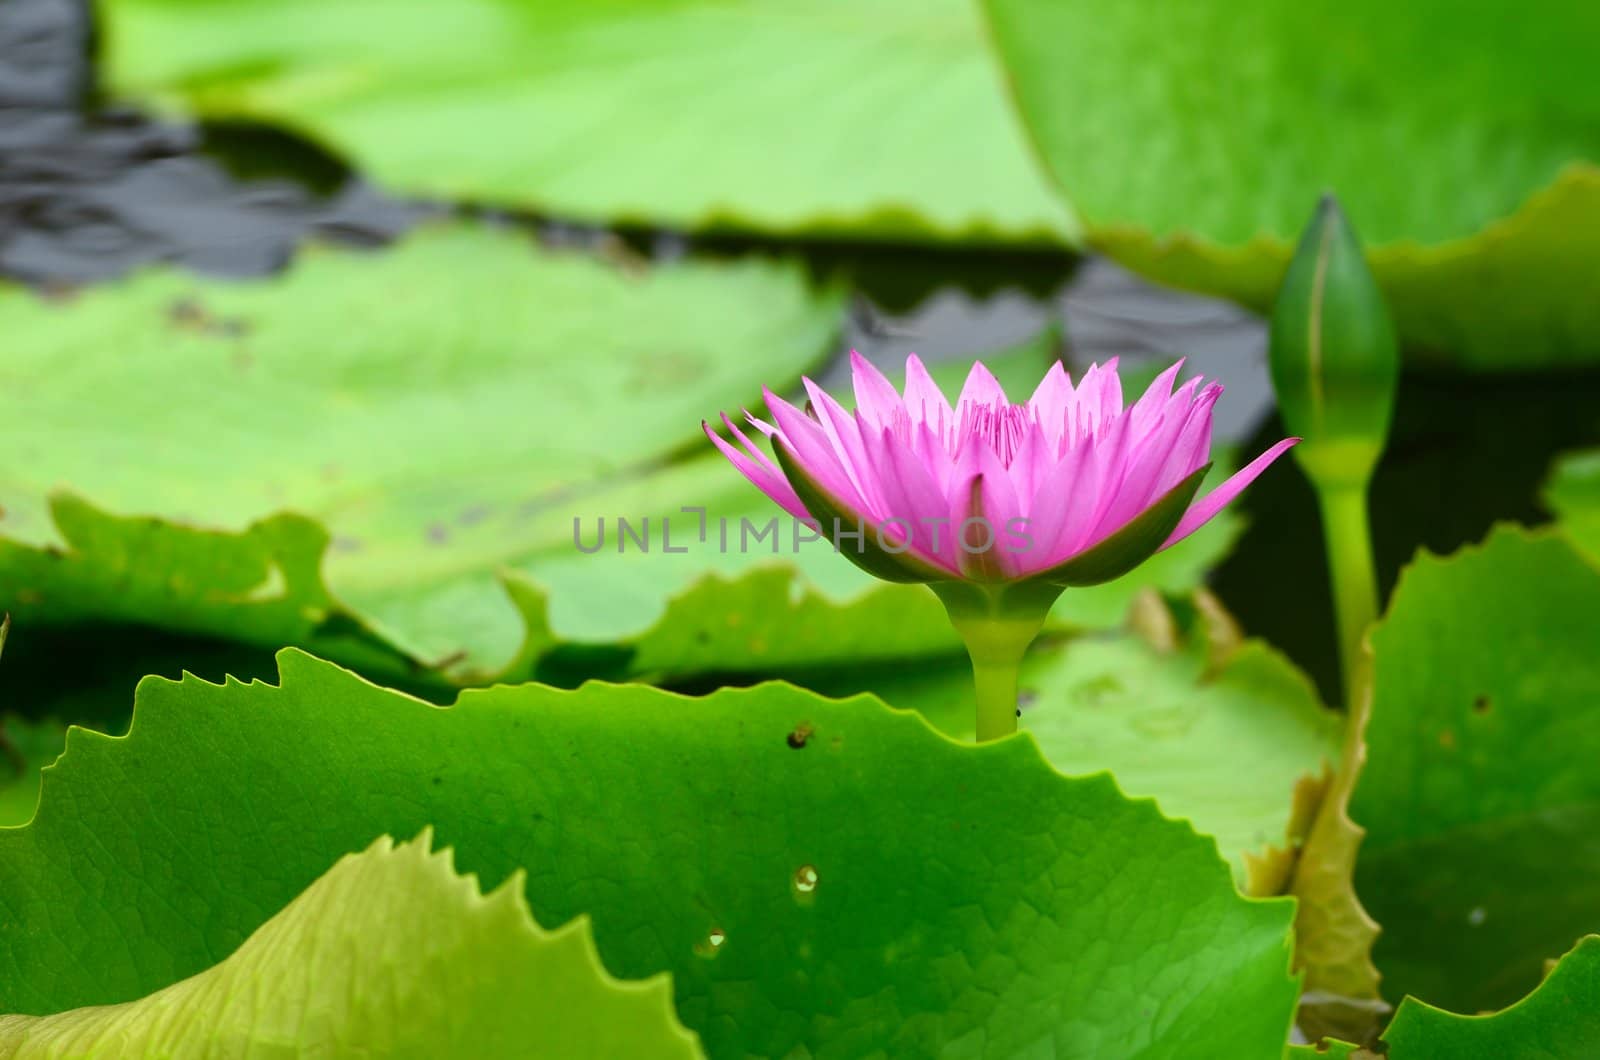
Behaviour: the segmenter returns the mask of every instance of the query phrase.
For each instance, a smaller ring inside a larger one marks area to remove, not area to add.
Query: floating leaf
[[[1423,358],[1484,371],[1590,363],[1600,358],[1600,282],[1590,266],[1600,246],[1600,139],[1600,99],[1585,43],[1600,33],[1600,17],[1588,7],[1555,0],[1494,0],[1466,12],[1444,0],[1394,7],[1378,0],[1121,5],[1114,9],[1041,0],[984,0],[991,27],[1028,131],[1068,201],[1083,213],[1091,242],[1157,281],[1223,294],[1264,311],[1270,306],[1301,224],[1320,193],[1335,190],[1362,234],[1404,341]]]
[[[64,744],[65,728],[53,720],[36,720],[12,716],[0,717],[0,827],[25,823],[33,814],[37,801],[41,769],[55,759]],[[10,615],[0,614],[0,654],[4,650],[11,628]]]
[[[1374,631],[1375,695],[1368,733],[1369,758],[1350,811],[1368,832],[1357,867],[1356,888],[1383,929],[1374,952],[1389,998],[1410,994],[1465,1012],[1493,1008],[1512,1001],[1538,982],[1545,960],[1567,948],[1572,938],[1600,925],[1600,893],[1589,883],[1600,874],[1600,777],[1592,767],[1600,753],[1596,706],[1600,701],[1600,573],[1558,535],[1501,528],[1483,544],[1444,559],[1423,555],[1402,575],[1387,616]]]
[[[1033,734],[1052,765],[1070,775],[1109,771],[1129,795],[1154,797],[1165,813],[1190,820],[1199,832],[1213,837],[1243,883],[1246,855],[1282,840],[1289,822],[1297,779],[1317,772],[1338,754],[1339,716],[1322,707],[1309,683],[1292,664],[1260,642],[1248,642],[1213,672],[1205,659],[1189,651],[1160,652],[1135,637],[1120,634],[1038,646],[1025,657],[1019,687],[1024,707],[1020,726]],[[913,707],[954,737],[972,739],[974,721],[970,668],[960,659],[942,664],[864,670],[818,682],[823,690],[869,689],[896,707]]]
[[[0,293],[0,320],[10,338],[0,442],[15,457],[0,474],[5,500],[0,578],[19,623],[128,619],[266,644],[315,643],[361,665],[376,655],[481,675],[499,672],[525,638],[520,617],[496,579],[496,569],[540,548],[571,553],[571,519],[626,484],[634,501],[669,511],[706,496],[688,480],[662,475],[644,491],[631,478],[700,439],[699,418],[758,396],[760,384],[793,379],[827,352],[840,308],[837,296],[812,294],[797,269],[768,263],[665,266],[634,275],[581,256],[534,252],[516,233],[448,228],[419,235],[380,256],[323,250],[274,281],[232,285],[161,270],[60,303],[17,290]],[[64,485],[88,501],[47,494]],[[110,518],[104,509],[160,519]]]
[[[37,720],[14,716],[8,716],[0,720],[0,827],[26,823],[32,816],[36,806],[40,782],[40,771],[54,760],[61,751],[65,740],[65,726],[52,719]]]
[[[1489,1015],[1459,1015],[1407,997],[1384,1035],[1390,1060],[1430,1060],[1439,1056],[1456,1060],[1545,1060],[1591,1056],[1600,1037],[1600,936],[1589,935],[1568,952],[1529,995],[1509,1007]]]
[[[297,0],[286,7],[254,0],[116,0],[105,5],[111,83],[124,95],[165,100],[212,119],[249,119],[287,125],[349,155],[364,173],[392,188],[433,196],[501,202],[589,221],[755,229],[768,232],[922,239],[1058,243],[1076,238],[1076,222],[1039,173],[1005,97],[975,9],[963,0],[827,0],[800,11],[777,0],[732,5],[706,0],[606,3],[463,0],[445,9],[424,5],[393,8],[361,0]]]
[[[343,858],[215,966],[136,1001],[42,1016],[0,1016],[0,1057],[179,1056],[268,1053],[332,1055],[359,1043],[362,1052],[387,1056],[446,1057],[529,1055],[662,1058],[702,1056],[693,1036],[677,1022],[666,977],[644,982],[618,982],[600,965],[587,923],[580,918],[551,933],[540,928],[528,913],[520,872],[486,897],[473,879],[455,874],[449,851],[430,853],[428,835],[397,846],[387,837]]]
[[[1392,1060],[1432,1060],[1438,1056],[1458,1060],[1566,1060],[1589,1056],[1600,1037],[1600,1012],[1594,1001],[1600,994],[1600,936],[1589,935],[1557,962],[1540,984],[1524,998],[1497,1012],[1459,1015],[1407,996],[1383,1036],[1386,1056]],[[1342,1041],[1326,1040],[1314,1045],[1291,1046],[1288,1060],[1315,1060],[1320,1057],[1376,1060],[1379,1055]]]
[[[1144,802],[1124,799],[1108,776],[1063,779],[1024,737],[979,748],[945,740],[912,714],[888,711],[872,700],[829,701],[779,683],[692,699],[641,686],[590,685],[571,693],[534,685],[468,692],[448,710],[385,691],[293,650],[280,654],[281,686],[145,681],[129,736],[118,740],[74,729],[29,827],[0,832],[0,948],[7,954],[0,1007],[32,1014],[135,999],[209,967],[309,885],[332,859],[383,834],[413,834],[430,823],[462,867],[493,887],[524,866],[529,904],[542,924],[590,913],[604,966],[627,980],[671,970],[679,1015],[713,1055],[1014,1053],[1034,1048],[1100,1056],[1276,1055],[1285,1040],[1297,990],[1287,971],[1290,903],[1240,898],[1212,844]]]
[[[1558,462],[1551,480],[1545,492],[1545,499],[1559,517],[1563,528],[1574,543],[1593,558],[1600,559],[1600,450],[1568,455]]]

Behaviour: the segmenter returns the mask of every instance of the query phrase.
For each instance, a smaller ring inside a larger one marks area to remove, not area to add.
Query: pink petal
[[[1300,441],[1296,436],[1280,441],[1191,506],[1162,547],[1167,548],[1193,533],[1215,516],[1281,455]]]
[[[1105,516],[1125,476],[1131,448],[1131,416],[1124,411],[1094,441],[1083,488],[1091,497],[1091,506],[1086,509],[1074,509],[1075,522],[1063,527],[1063,534],[1057,542],[1057,555],[1051,559],[1053,565],[1092,546],[1105,536],[1101,531]]]
[[[950,404],[938,387],[919,358],[914,354],[909,354],[906,363],[906,379],[904,403],[912,424],[926,422],[942,440],[955,422]]]
[[[1180,359],[1156,377],[1133,406],[1133,420],[1132,429],[1137,437],[1151,430],[1159,416],[1166,410],[1177,376],[1185,362]]]
[[[1051,366],[1027,402],[1028,407],[1042,419],[1045,413],[1057,414],[1064,408],[1066,401],[1073,395],[1073,386],[1069,376],[1061,362],[1057,360]]]
[[[1032,421],[1028,425],[1007,470],[1023,513],[1027,514],[1032,509],[1034,500],[1046,478],[1058,462],[1054,458],[1055,449],[1044,428],[1038,421]]]
[[[952,536],[954,555],[963,570],[970,573],[984,567],[991,573],[1014,576],[1028,557],[1007,547],[1019,545],[1020,506],[1006,470],[991,447],[985,444],[967,445],[957,460],[948,507],[952,535],[960,535],[964,521],[979,517],[987,524],[973,524],[969,529],[969,547],[988,546],[983,552],[970,552],[958,545],[959,537]]]
[[[901,395],[879,369],[856,351],[850,350],[853,385],[857,406],[870,426],[876,428],[890,425],[904,409]]]
[[[803,377],[802,382],[817,414],[818,421],[840,464],[856,491],[870,510],[881,507],[881,494],[865,454],[857,419],[843,409],[839,403],[809,379]]]
[[[888,427],[875,432],[863,424],[862,434],[868,456],[884,495],[884,508],[875,514],[887,537],[898,533],[908,540],[913,554],[942,569],[957,571],[951,527],[938,525],[948,514],[944,495],[915,454]],[[899,525],[885,525],[891,519],[901,520]],[[867,533],[876,533],[874,528],[867,528]]]
[[[1073,399],[1073,388],[1070,378],[1061,362],[1056,360],[1034,391],[1027,404],[1035,420],[1042,426],[1052,454],[1060,452],[1065,426],[1065,414]]]
[[[942,495],[947,495],[954,472],[954,461],[942,440],[926,422],[912,426],[910,444],[913,453],[937,485]]]
[[[1081,379],[1074,396],[1074,407],[1078,414],[1078,420],[1090,433],[1096,433],[1110,426],[1113,418],[1122,411],[1121,383],[1117,371],[1117,358],[1113,358],[1103,365],[1093,363]]]
[[[1026,570],[1041,570],[1050,566],[1059,550],[1059,542],[1069,527],[1074,527],[1087,520],[1092,513],[1096,500],[1085,481],[1094,447],[1092,441],[1070,447],[1059,462],[1051,469],[1035,494],[1026,515],[1033,546],[1024,558]]]
[[[1210,449],[1213,407],[1224,390],[1220,384],[1212,383],[1203,388],[1191,407],[1186,421],[1154,491],[1156,496],[1161,496],[1207,462]]]
[[[974,361],[957,402],[957,408],[967,404],[989,405],[1004,408],[1008,403],[1001,385],[987,367],[980,361]]]
[[[778,477],[783,478],[783,472],[763,450],[749,439],[729,417],[725,412],[721,416],[723,424],[728,430],[739,442],[746,452],[767,471]]]
[[[769,409],[777,423],[779,439],[786,444],[809,476],[844,503],[857,510],[865,507],[864,500],[859,495],[819,424],[764,387],[763,392]]]
[[[704,420],[702,426],[707,436],[712,442],[747,479],[794,518],[799,519],[809,519],[809,514],[796,493],[781,473],[767,460],[764,467],[722,439]],[[748,447],[749,443],[725,415],[723,420]]]
[[[1172,457],[1172,451],[1189,416],[1193,392],[1199,384],[1199,378],[1188,380],[1177,392],[1164,399],[1164,407],[1153,416],[1147,412],[1145,421],[1147,434],[1139,435],[1140,410],[1137,406],[1130,411],[1131,429],[1134,435],[1125,476],[1097,531],[1100,537],[1114,532],[1140,513],[1160,495],[1155,490]]]

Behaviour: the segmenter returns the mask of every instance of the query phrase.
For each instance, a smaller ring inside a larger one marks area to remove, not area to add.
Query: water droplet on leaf
[[[709,958],[717,956],[726,940],[726,933],[719,927],[712,927],[704,938],[695,945],[695,953],[700,956]]]

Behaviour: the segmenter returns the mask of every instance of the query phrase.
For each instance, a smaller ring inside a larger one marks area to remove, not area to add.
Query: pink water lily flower
[[[981,741],[1016,731],[1017,676],[1023,656],[1064,587],[1109,581],[1199,529],[1298,439],[1283,439],[1198,501],[1194,500],[1209,465],[1212,410],[1223,388],[1194,379],[1174,388],[1182,362],[1162,373],[1136,402],[1125,406],[1115,361],[1089,367],[1075,387],[1058,361],[1025,402],[1013,403],[985,365],[975,363],[953,407],[916,356],[908,357],[903,395],[867,360],[852,352],[856,411],[848,411],[808,379],[806,412],[765,391],[772,424],[747,414],[750,423],[773,447],[771,458],[725,414],[723,420],[737,447],[705,425],[708,437],[748,479],[797,519],[808,521],[860,567],[887,580],[926,583],[942,601],[971,658],[977,694],[976,735]]]
[[[1182,362],[1163,372],[1137,401],[1125,407],[1115,361],[1089,367],[1075,387],[1058,361],[1025,402],[1013,403],[984,364],[975,363],[953,407],[914,354],[907,359],[903,396],[871,363],[852,351],[856,411],[851,412],[807,378],[808,410],[802,411],[769,391],[764,392],[773,424],[747,414],[750,424],[772,441],[776,462],[726,415],[722,418],[737,447],[706,426],[709,438],[748,479],[797,519],[816,519],[844,553],[872,572],[892,580],[1002,582],[1039,579],[1060,585],[1086,584],[1115,578],[1157,551],[1187,537],[1217,514],[1297,439],[1282,440],[1202,498],[1191,503],[1209,463],[1213,406],[1224,388],[1195,378],[1173,389]]]

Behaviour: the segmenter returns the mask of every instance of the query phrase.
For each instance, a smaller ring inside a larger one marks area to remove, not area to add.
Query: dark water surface
[[[967,357],[1016,344],[1053,325],[1062,328],[1075,366],[1116,355],[1133,364],[1185,355],[1193,368],[1229,386],[1218,412],[1219,435],[1255,453],[1283,433],[1272,420],[1263,325],[1258,318],[1226,303],[1154,287],[1101,259],[1058,254],[827,244],[782,244],[740,237],[697,239],[673,231],[610,231],[534,216],[409,201],[386,194],[316,147],[271,129],[158,122],[101,98],[95,81],[93,26],[83,0],[0,0],[0,278],[53,288],[107,281],[143,265],[164,261],[212,275],[243,277],[276,272],[309,239],[381,246],[425,218],[457,211],[526,227],[544,243],[657,258],[751,253],[800,255],[822,276],[844,268],[857,290],[840,346],[885,361],[912,347],[928,359]],[[1594,379],[1406,379],[1395,436],[1374,489],[1374,532],[1385,592],[1418,546],[1444,552],[1480,537],[1496,519],[1544,520],[1537,493],[1553,456],[1600,441],[1600,387]],[[1214,581],[1247,630],[1272,640],[1308,669],[1331,700],[1337,694],[1333,623],[1315,511],[1309,488],[1291,460],[1265,473],[1241,504],[1252,526]],[[229,670],[271,672],[266,655],[132,631],[97,631],[108,676],[170,670],[174,659],[215,658]],[[47,688],[49,661],[73,646],[60,634],[4,661],[11,690]]]

